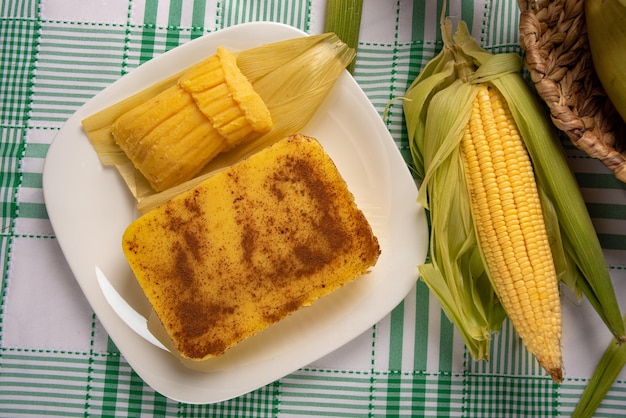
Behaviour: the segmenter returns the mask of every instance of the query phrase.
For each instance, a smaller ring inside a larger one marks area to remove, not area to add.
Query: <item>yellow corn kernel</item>
[[[473,103],[471,119],[466,128],[461,145],[478,239],[488,272],[495,290],[517,333],[545,370],[559,383],[562,379],[561,326],[561,313],[558,282],[549,244],[531,162],[513,119],[506,104],[496,89],[481,85]]]

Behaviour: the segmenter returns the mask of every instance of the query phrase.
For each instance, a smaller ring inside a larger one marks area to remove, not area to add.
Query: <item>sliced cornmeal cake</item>
[[[301,135],[293,135],[212,176],[197,186],[138,218],[126,230],[123,237],[123,251],[139,283],[180,355],[186,359],[201,360],[222,354],[229,348],[364,274],[376,263],[380,253],[379,243],[363,213],[356,206],[354,198],[333,162],[316,139]]]

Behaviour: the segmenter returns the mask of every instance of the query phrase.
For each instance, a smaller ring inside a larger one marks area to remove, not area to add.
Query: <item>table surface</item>
[[[0,237],[2,276],[0,296],[0,416],[84,415],[235,416],[493,416],[569,416],[598,360],[611,338],[585,301],[579,302],[563,293],[565,379],[561,385],[553,384],[523,347],[507,321],[493,340],[489,362],[472,361],[460,338],[424,284],[418,281],[403,301],[373,327],[340,349],[266,386],[233,399],[214,404],[194,405],[174,401],[153,390],[133,371],[109,337],[81,291],[66,262],[48,218],[42,190],[42,175],[47,149],[66,120],[91,97],[139,65],[187,41],[243,22],[270,21],[285,23],[311,34],[323,32],[325,0],[227,0],[219,1],[145,0],[4,0],[0,5],[0,81],[1,112]],[[402,94],[422,67],[441,47],[438,30],[439,10],[433,2],[398,0],[364,0],[364,11],[354,77],[381,116],[389,101]],[[576,176],[596,228],[622,307],[626,309],[626,185],[618,182],[604,166],[564,142],[569,163]],[[519,14],[515,0],[474,1],[452,0],[449,15],[461,16],[484,47],[495,52],[519,52],[517,26]],[[623,370],[598,412],[598,416],[621,416],[626,407],[626,374]],[[407,163],[410,158],[401,105],[392,103],[385,123]]]

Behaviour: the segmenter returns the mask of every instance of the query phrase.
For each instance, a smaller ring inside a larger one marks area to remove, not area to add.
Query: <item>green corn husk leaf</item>
[[[626,365],[626,344],[621,343],[618,339],[613,338],[604,353],[596,367],[592,376],[580,399],[571,418],[578,418],[591,417],[599,407],[615,381]],[[626,315],[622,320],[626,325]]]
[[[592,223],[579,187],[568,165],[554,127],[541,110],[543,106],[517,71],[504,74],[492,80],[492,84],[501,92],[510,108],[532,160],[535,170],[538,186],[543,190],[554,206],[558,218],[565,250],[568,254],[568,259],[575,264],[571,269],[580,269],[580,274],[571,271],[568,275],[578,277],[572,290],[578,294],[582,291],[614,336],[622,341],[626,340],[624,323],[611,279],[595,229]],[[484,51],[470,35],[462,21],[454,38],[467,55],[473,57],[479,65],[483,66],[493,60],[495,56]]]
[[[420,142],[419,149],[426,169],[418,199],[429,211],[431,220],[430,263],[419,266],[420,277],[437,297],[449,319],[455,324],[473,358],[478,359],[488,359],[491,333],[499,330],[505,314],[491,286],[481,258],[473,223],[463,167],[460,161],[460,142],[471,111],[471,104],[476,92],[475,86],[457,80],[435,92],[419,112],[424,119],[423,137],[429,140]],[[419,90],[432,87],[428,81],[439,79],[434,74],[409,92],[411,97],[416,96],[429,97],[427,93]],[[415,110],[415,102],[405,102],[410,110]],[[433,119],[429,114],[438,116]],[[437,195],[436,199],[428,198]]]
[[[414,115],[411,119],[406,119],[407,130],[410,143],[415,144],[410,148],[412,154],[417,178],[421,180],[424,178],[425,174],[423,155],[419,150],[423,149],[424,145],[427,103],[431,100],[433,95],[442,88],[449,85],[454,80],[454,65],[453,61],[448,61],[446,65],[438,72],[427,78],[424,78],[422,84],[415,84],[407,90],[403,104],[404,113]]]
[[[412,115],[412,118],[405,118],[409,140],[411,153],[415,168],[417,180],[423,180],[425,173],[422,151],[424,145],[424,133],[426,117],[427,104],[436,92],[448,86],[455,78],[454,58],[452,50],[445,45],[449,45],[452,41],[447,34],[447,31],[443,31],[444,40],[444,48],[432,59],[426,65],[409,87],[404,95],[403,108],[405,115]],[[444,22],[449,26],[449,22]]]
[[[542,188],[538,188],[539,195],[546,228],[557,275],[559,281],[565,284],[574,294],[579,301],[582,296],[582,291],[577,284],[579,280],[583,279],[579,269],[575,268],[575,263],[571,256],[571,252],[566,250],[567,242],[562,239],[558,215],[554,206]]]
[[[176,187],[157,193],[150,187],[148,182],[116,144],[110,131],[111,124],[125,112],[175,84],[184,71],[173,75],[83,120],[83,128],[103,164],[116,166],[137,201],[139,212],[144,213],[228,166],[264,148],[290,134],[298,132],[309,122],[339,77],[356,55],[354,49],[350,48],[332,32],[318,35],[296,38],[263,45],[236,53],[238,66],[262,98],[272,114],[274,126],[271,131],[251,142],[245,143],[219,155],[207,165],[197,177]]]
[[[334,33],[351,48],[356,50],[358,46],[362,13],[362,8],[363,0],[327,0],[325,16],[325,22],[324,31]],[[352,61],[347,68],[350,73],[354,73],[355,61]]]

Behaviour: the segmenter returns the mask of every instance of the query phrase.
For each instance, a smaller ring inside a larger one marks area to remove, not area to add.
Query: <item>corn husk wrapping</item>
[[[453,39],[451,19],[442,19],[443,50],[429,62],[406,92],[403,104],[416,175],[421,183],[418,200],[428,211],[431,227],[429,260],[419,267],[421,278],[439,299],[446,314],[459,331],[473,359],[488,359],[490,335],[498,330],[506,315],[489,280],[477,243],[476,234],[470,211],[468,192],[460,158],[460,145],[463,129],[470,117],[470,107],[478,83],[485,83],[499,90],[511,110],[534,165],[541,203],[554,261],[559,280],[571,288],[578,297],[586,295],[613,334],[621,338],[624,334],[624,328],[614,291],[601,249],[578,187],[555,137],[556,131],[521,76],[522,59],[514,54],[492,54],[482,49],[470,35],[464,22],[460,21]]]
[[[159,193],[155,191],[118,146],[111,133],[110,128],[114,121],[127,111],[174,85],[185,71],[175,74],[83,120],[83,128],[103,164],[115,166],[137,202],[138,209],[144,213],[183,191],[192,187],[214,173],[292,133],[300,131],[311,119],[340,75],[354,58],[355,52],[332,33],[317,35],[280,41],[237,52],[237,65],[263,100],[270,111],[273,122],[272,130],[253,141],[239,145],[232,149],[219,155],[207,164],[198,177]]]

